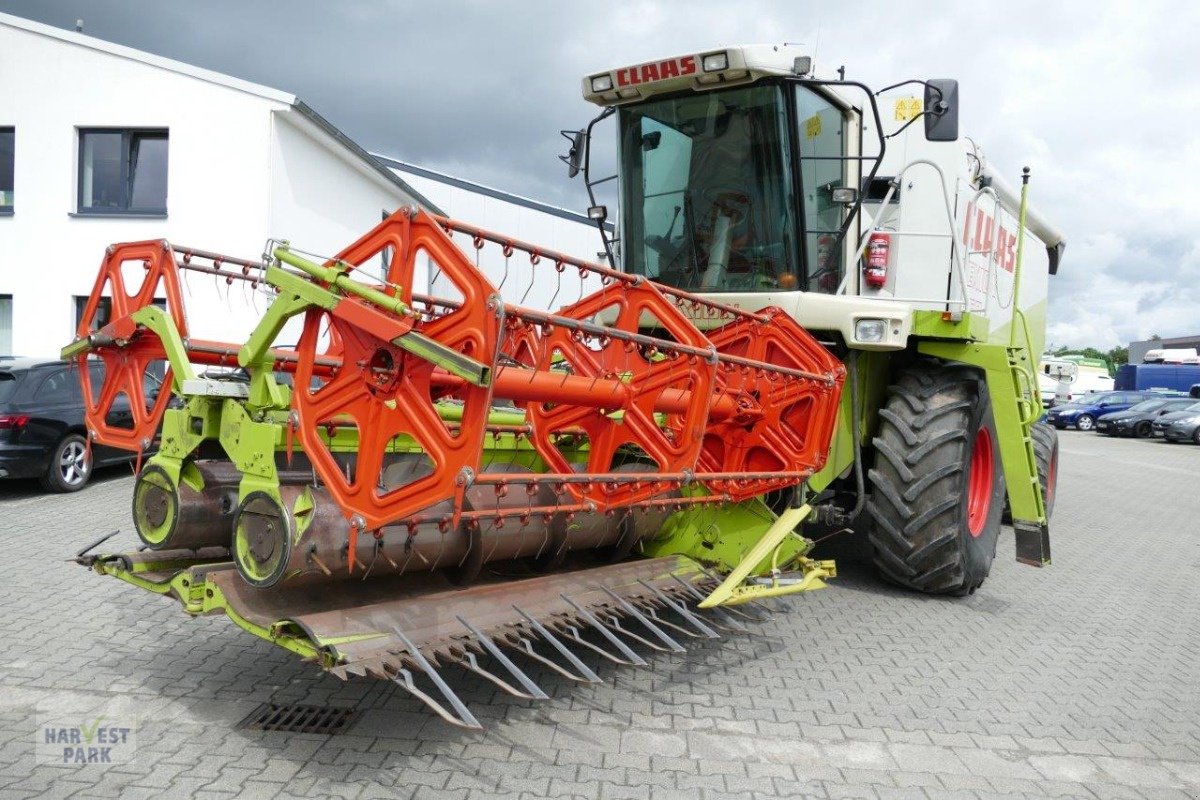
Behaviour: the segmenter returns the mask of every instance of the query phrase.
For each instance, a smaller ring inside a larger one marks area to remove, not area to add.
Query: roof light
[[[610,74],[606,73],[591,78],[591,88],[594,93],[600,93],[612,90],[613,86],[613,81]]]
[[[729,63],[727,51],[704,56],[702,60],[702,68],[704,72],[715,72],[724,70],[728,68]]]

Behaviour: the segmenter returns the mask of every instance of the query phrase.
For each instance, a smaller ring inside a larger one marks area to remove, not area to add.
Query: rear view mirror
[[[581,171],[585,148],[585,130],[572,131],[563,130],[559,133],[571,142],[567,155],[560,155],[559,159],[568,165],[568,177],[573,178]]]
[[[958,140],[958,81],[951,79],[931,79],[925,82],[924,107],[925,136],[928,141],[943,142],[952,142]]]

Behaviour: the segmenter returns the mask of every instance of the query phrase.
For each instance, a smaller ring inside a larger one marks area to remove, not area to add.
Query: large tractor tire
[[[1052,517],[1055,503],[1059,453],[1058,433],[1054,427],[1043,421],[1038,421],[1032,428],[1032,436],[1039,480],[1042,489],[1047,519]]]
[[[1034,424],[1031,433],[1033,441],[1037,470],[1045,504],[1047,520],[1052,517],[1056,492],[1059,451],[1058,433],[1056,428],[1043,419]],[[1002,524],[1012,524],[1012,519],[1009,503],[1006,496],[1002,520]]]
[[[876,453],[874,466],[869,472],[871,491],[867,507],[872,521],[869,536],[877,569],[888,581],[929,594],[967,595],[980,586],[988,574],[995,555],[1005,498],[1005,487],[991,402],[983,373],[969,367],[925,360],[904,368],[890,388],[885,406],[879,411],[879,431],[873,442]]]

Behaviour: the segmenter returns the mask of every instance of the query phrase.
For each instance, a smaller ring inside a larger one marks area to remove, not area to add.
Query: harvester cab
[[[765,598],[822,588],[836,566],[814,556],[802,523],[865,524],[881,573],[896,582],[929,593],[973,592],[991,568],[1006,492],[1022,561],[1046,563],[1056,445],[1039,431],[1029,352],[1040,352],[1046,269],[1020,266],[1030,209],[988,173],[981,155],[953,198],[940,163],[906,138],[909,160],[891,171],[875,95],[854,82],[818,80],[790,48],[730,48],[601,73],[585,79],[585,93],[616,117],[620,137],[621,255],[602,266],[412,207],[401,209],[338,253],[317,257],[287,242],[270,241],[261,258],[238,258],[157,240],[110,246],[65,359],[104,361],[102,384],[80,369],[91,441],[139,452],[132,521],[144,548],[127,554],[87,547],[77,560],[96,571],[177,600],[191,614],[215,613],[339,676],[368,675],[393,680],[455,725],[479,724],[439,674],[446,667],[465,668],[520,698],[544,697],[530,666],[585,683],[600,680],[591,658],[642,666],[646,650],[680,651],[684,642],[746,627]],[[244,342],[206,339],[185,306],[182,283],[196,275],[271,301]],[[933,147],[955,147],[956,86],[928,81],[922,127]],[[590,177],[591,127],[571,136],[570,168]],[[924,224],[933,207],[949,229],[900,244],[900,224]],[[137,387],[165,364],[167,390],[148,403]],[[117,427],[106,419],[122,394],[132,406],[132,421]],[[869,116],[834,90],[854,88],[869,100]],[[859,264],[868,245],[875,278],[864,281]],[[941,177],[925,182],[908,175],[921,164]],[[881,152],[861,155],[868,129]],[[589,216],[603,224],[608,210],[593,201]]]
[[[594,73],[583,80],[583,97],[605,109],[596,120],[616,116],[621,241],[609,251],[623,270],[742,309],[782,308],[849,366],[853,391],[845,393],[830,465],[806,484],[810,493],[855,498],[851,509],[835,502],[818,508],[815,516],[849,524],[866,503],[876,560],[884,574],[908,586],[933,591],[970,591],[987,572],[998,525],[986,523],[992,504],[979,496],[986,484],[1013,513],[1019,560],[1040,565],[1049,561],[1046,501],[1038,489],[1058,455],[1052,430],[1034,424],[1041,413],[1035,359],[1044,342],[1047,278],[1056,272],[1064,246],[1062,235],[1027,203],[1028,170],[1018,192],[992,167],[977,144],[958,135],[959,91],[954,80],[905,81],[875,92],[858,81],[814,76],[811,58],[792,45],[750,45],[692,54]],[[992,422],[963,432],[961,493],[969,510],[957,526],[967,539],[986,539],[987,548],[966,540],[950,581],[931,573],[955,560],[946,552],[925,564],[929,541],[949,546],[954,524],[939,531],[912,529],[920,515],[895,492],[913,488],[907,460],[920,450],[920,415],[888,408],[893,390],[909,372],[919,385],[937,385],[957,374],[955,392],[974,395]],[[594,208],[597,202],[589,157],[594,121],[574,148]],[[869,469],[872,486],[844,484],[863,469]],[[692,319],[701,329],[709,326],[702,311]],[[905,441],[899,449],[888,443],[892,434]]]

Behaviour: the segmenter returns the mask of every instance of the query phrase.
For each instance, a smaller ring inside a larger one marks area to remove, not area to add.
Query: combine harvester
[[[80,368],[92,442],[155,454],[139,461],[132,515],[144,548],[127,554],[79,553],[80,564],[181,602],[190,614],[224,613],[240,627],[337,674],[392,678],[454,725],[479,726],[438,670],[462,666],[521,698],[547,696],[521,667],[536,664],[583,683],[601,680],[581,654],[642,666],[646,651],[682,652],[682,642],[743,628],[759,599],[821,588],[835,565],[813,558],[802,524],[863,529],[885,578],[923,592],[966,595],[982,583],[992,565],[1007,493],[1019,561],[1045,565],[1057,450],[1052,430],[1041,425],[1034,358],[1042,350],[1047,276],[1056,269],[1062,238],[992,171],[976,148],[957,144],[957,84],[922,81],[924,97],[895,99],[898,132],[885,136],[875,93],[855,81],[817,79],[792,47],[750,46],[672,58],[588,76],[583,89],[620,128],[621,242],[606,241],[611,266],[588,263],[413,208],[402,209],[332,258],[311,257],[285,242],[271,242],[261,259],[239,259],[154,240],[108,249],[68,358],[105,362],[102,386]],[[271,303],[246,342],[208,341],[191,335],[180,284],[194,273],[270,294]],[[478,265],[485,249],[519,263],[541,283],[585,278],[595,290],[551,312],[521,305],[531,287],[494,285]],[[569,165],[594,189],[589,156],[592,126],[573,134]],[[166,390],[148,402],[141,387],[160,362],[169,365]],[[134,410],[132,425],[109,425],[106,413],[123,393]],[[303,330],[292,347],[278,344],[289,321]],[[95,330],[89,321],[109,302],[112,321]]]

